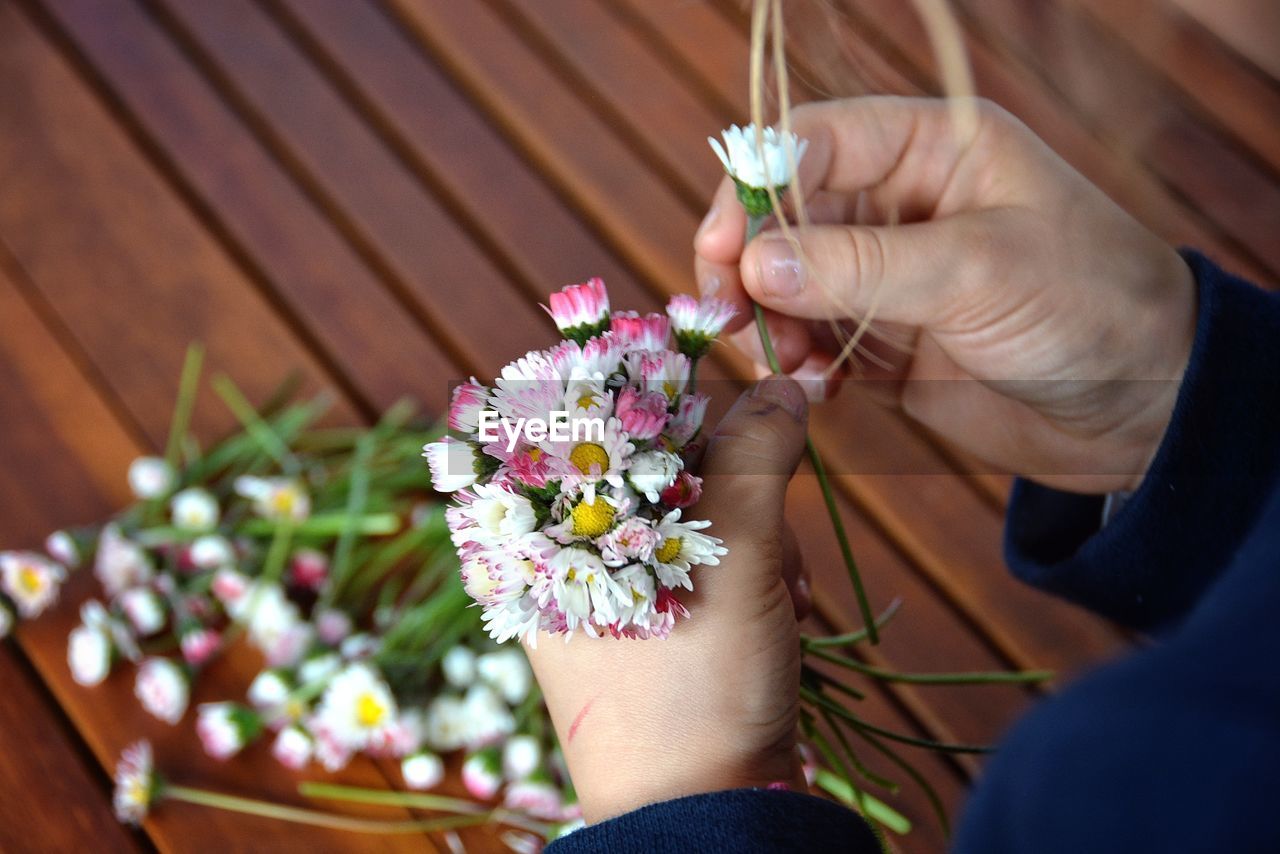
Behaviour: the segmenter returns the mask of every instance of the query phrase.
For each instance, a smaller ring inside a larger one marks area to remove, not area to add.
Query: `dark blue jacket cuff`
[[[587,854],[593,852],[624,854],[676,851],[692,854],[725,854],[729,852],[840,852],[846,854],[873,854],[881,849],[868,825],[855,813],[828,800],[792,792],[757,789],[739,789],[691,796],[647,806],[615,818],[579,829],[545,848],[547,854]]]
[[[1255,520],[1280,471],[1280,299],[1226,273],[1196,252],[1185,252],[1198,284],[1199,311],[1193,348],[1169,428],[1141,486],[1119,513],[1100,531],[1102,497],[1064,493],[1021,479],[1015,484],[1007,517],[1004,554],[1013,573],[1023,580],[1135,628],[1153,632],[1169,626],[1185,614],[1226,564]]]

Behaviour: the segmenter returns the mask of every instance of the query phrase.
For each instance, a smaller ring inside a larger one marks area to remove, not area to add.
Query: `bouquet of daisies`
[[[535,639],[536,632],[636,638],[665,637],[687,612],[672,591],[692,588],[692,567],[717,564],[725,551],[719,539],[704,532],[711,523],[687,517],[701,494],[701,480],[687,469],[709,401],[695,389],[696,368],[735,311],[724,301],[676,296],[664,314],[612,313],[603,281],[594,279],[551,295],[548,311],[566,340],[547,350],[533,351],[508,364],[491,387],[472,379],[455,387],[449,414],[450,435],[424,447],[435,488],[457,499],[446,515],[467,593],[482,606],[484,624],[494,640]]]

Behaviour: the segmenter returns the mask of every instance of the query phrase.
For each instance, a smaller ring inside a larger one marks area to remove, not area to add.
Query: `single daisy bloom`
[[[127,478],[131,490],[137,498],[144,500],[160,498],[168,494],[176,482],[176,475],[173,469],[165,459],[152,456],[144,456],[133,460],[128,469]]]
[[[117,600],[119,606],[139,637],[148,637],[159,631],[167,621],[166,609],[160,596],[149,587],[135,587],[121,593]]]
[[[689,573],[693,565],[718,565],[720,557],[728,553],[719,539],[699,532],[712,524],[705,520],[680,522],[682,510],[674,509],[665,515],[656,525],[660,540],[653,553],[653,563],[658,580],[667,588],[683,587],[692,590]]]
[[[461,521],[471,523],[460,531],[455,531],[455,546],[470,542],[500,547],[534,531],[537,523],[535,511],[528,498],[508,489],[488,484],[477,484],[460,498],[470,501],[457,509]]]
[[[667,438],[676,449],[682,448],[696,437],[704,421],[710,398],[702,393],[681,396],[676,405],[676,410],[668,423],[665,434]]]
[[[607,568],[599,556],[592,552],[575,546],[565,546],[551,558],[548,565],[552,573],[553,584],[550,590],[565,617],[568,628],[573,631],[580,623],[589,635],[597,636],[596,627],[616,621],[612,579]]]
[[[206,663],[219,649],[221,645],[221,637],[218,632],[206,627],[195,627],[182,633],[180,639],[180,648],[184,659],[194,667],[198,667]]]
[[[320,591],[328,577],[330,564],[326,554],[315,549],[305,548],[296,550],[290,559],[290,578],[293,584],[314,592]]]
[[[116,524],[112,522],[103,528],[99,537],[95,558],[94,573],[108,596],[114,597],[127,589],[150,581],[155,572],[151,560],[140,546],[124,536]]]
[[[191,487],[174,495],[170,503],[170,512],[174,525],[181,530],[198,532],[211,530],[216,527],[220,514],[219,506],[213,495],[203,488]]]
[[[100,631],[107,639],[110,647],[123,658],[136,663],[141,660],[141,653],[136,640],[129,625],[123,620],[113,616],[101,602],[92,599],[84,602],[80,610],[81,620],[84,626]]]
[[[658,392],[642,393],[629,385],[619,391],[615,407],[615,414],[621,423],[623,431],[632,439],[638,441],[651,441],[661,435],[668,423],[670,416],[668,409],[669,401],[665,394]]]
[[[309,518],[311,505],[310,496],[300,482],[290,478],[264,478],[245,475],[237,478],[234,485],[236,493],[252,501],[255,511],[259,516],[274,521],[302,522]]]
[[[61,585],[66,576],[66,569],[60,564],[34,552],[11,552],[0,552],[0,585],[14,603],[23,618],[32,618],[38,616],[57,600]]]
[[[681,294],[674,297],[669,301],[667,309],[678,350],[691,359],[699,359],[707,353],[717,337],[736,313],[735,306],[725,301],[713,298],[697,300],[690,296]]]
[[[542,752],[539,741],[530,734],[518,734],[511,737],[504,743],[502,753],[502,764],[504,776],[510,781],[523,780],[533,773],[541,764]]]
[[[318,723],[332,737],[351,750],[360,750],[367,746],[372,735],[396,717],[397,711],[395,700],[388,686],[371,666],[363,663],[351,664],[332,678],[315,712]]]
[[[235,755],[263,730],[260,716],[251,709],[232,702],[203,703],[199,708],[196,729],[204,750],[210,756],[219,760],[225,760]]]
[[[686,471],[681,471],[674,483],[665,489],[660,496],[661,502],[669,507],[678,508],[687,508],[695,504],[700,499],[702,491],[702,479]]]
[[[533,675],[526,656],[520,650],[504,649],[482,654],[476,661],[476,670],[479,677],[498,691],[505,702],[512,706],[517,706],[525,700],[533,684]]]
[[[447,683],[456,688],[467,688],[476,680],[476,653],[466,646],[462,645],[455,645],[441,658],[441,669]]]
[[[690,358],[681,353],[665,350],[650,352],[633,352],[628,354],[627,365],[630,378],[646,393],[659,392],[665,395],[670,403],[676,402],[684,391],[688,382],[691,366]]]
[[[547,779],[533,778],[512,783],[505,792],[503,802],[507,808],[520,811],[536,819],[549,820],[558,819],[562,811],[563,793]]]
[[[569,285],[549,297],[550,306],[543,306],[564,336],[581,344],[606,330],[609,323],[609,298],[602,279],[595,277],[582,284]]]
[[[657,313],[641,314],[633,311],[617,312],[611,318],[611,331],[617,340],[628,350],[658,351],[666,349],[669,337],[669,317]]]
[[[235,549],[227,538],[216,534],[200,536],[192,543],[188,551],[187,556],[192,565],[203,570],[213,570],[221,568],[234,566],[236,559]]]
[[[321,642],[330,646],[336,646],[352,635],[354,628],[352,618],[346,612],[336,608],[318,609],[313,615],[316,634]]]
[[[439,784],[444,778],[444,765],[442,760],[437,754],[426,751],[419,751],[404,758],[401,763],[402,776],[407,787],[414,790],[425,790],[433,788]]]
[[[80,624],[69,634],[67,658],[69,667],[75,681],[82,686],[91,687],[100,684],[110,672],[112,647],[110,638],[106,631],[99,627]]]
[[[283,707],[290,697],[293,687],[281,669],[270,668],[260,672],[250,684],[246,697],[253,707],[271,717],[275,711]]]
[[[302,727],[295,725],[289,725],[280,730],[275,739],[272,746],[272,755],[283,765],[292,770],[300,770],[305,767],[312,757],[315,747],[313,739]]]
[[[472,435],[477,432],[480,412],[487,408],[490,402],[490,390],[479,383],[473,376],[468,381],[460,383],[453,389],[448,416],[448,429]]]
[[[578,440],[544,442],[541,446],[559,462],[562,490],[566,495],[581,491],[585,498],[595,501],[597,484],[602,481],[619,490],[624,486],[623,475],[627,467],[627,460],[636,448],[623,428],[621,420],[612,416],[604,424],[604,435],[580,435]]]
[[[486,801],[492,799],[501,787],[503,780],[501,770],[501,759],[497,748],[489,747],[474,753],[465,760],[461,773],[464,785],[469,793],[478,800]]]
[[[603,561],[610,566],[620,566],[634,560],[645,562],[649,560],[660,538],[650,521],[636,516],[629,516],[597,541]]]
[[[115,815],[120,822],[136,826],[141,823],[158,793],[159,785],[154,769],[152,748],[148,741],[143,740],[132,744],[123,751],[115,770],[113,801]]]
[[[492,469],[486,462],[487,458],[476,445],[450,437],[424,445],[422,456],[427,459],[433,486],[437,492],[451,493],[473,485],[481,475]]]
[[[60,530],[52,533],[47,537],[44,544],[47,553],[55,560],[70,568],[77,568],[81,561],[80,549],[75,540],[67,531]]]
[[[468,732],[467,708],[463,699],[455,695],[443,694],[435,698],[427,708],[424,721],[424,736],[426,743],[436,750],[446,752],[460,748],[465,744]]]
[[[631,486],[638,492],[644,495],[650,502],[658,503],[661,493],[673,484],[683,467],[683,460],[675,454],[665,451],[651,450],[638,453],[632,456],[627,473],[627,478]]]
[[[135,695],[145,710],[157,718],[171,725],[176,724],[185,713],[189,700],[189,682],[184,669],[167,658],[155,657],[144,661],[138,668],[135,684]]]
[[[490,685],[480,682],[468,689],[464,699],[464,703],[467,726],[465,741],[466,747],[475,748],[496,743],[512,733],[515,727],[515,720],[510,708]]]
[[[253,585],[252,580],[247,576],[230,567],[224,567],[217,570],[211,583],[211,591],[215,597],[232,616],[240,612]]]
[[[797,168],[807,148],[808,141],[799,139],[794,133],[782,134],[774,127],[767,127],[760,131],[758,140],[756,125],[750,124],[744,128],[734,125],[722,132],[723,143],[711,137],[708,141],[737,187],[738,197],[750,216],[764,216],[772,212],[766,189],[771,185],[779,193],[793,182],[792,168]]]

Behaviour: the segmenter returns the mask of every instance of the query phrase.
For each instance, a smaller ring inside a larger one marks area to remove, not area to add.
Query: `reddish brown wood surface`
[[[335,422],[359,423],[406,394],[438,413],[452,379],[487,373],[553,334],[536,301],[567,282],[604,275],[619,305],[654,311],[673,293],[691,290],[690,240],[719,174],[704,137],[746,116],[746,20],[738,0],[108,0],[0,0],[0,467],[0,547],[34,547],[53,527],[104,518],[128,500],[122,477],[131,457],[163,443],[181,354],[192,339],[208,345],[210,369],[229,373],[257,400],[295,369],[308,389],[332,389]],[[1156,0],[1053,0],[1035,13],[1009,0],[962,0],[957,5],[980,90],[1016,112],[1089,177],[1169,240],[1201,245],[1246,274],[1275,280],[1280,202],[1277,85],[1207,32]],[[1003,478],[984,471],[854,390],[815,414],[814,434],[841,487],[840,499],[875,603],[908,602],[871,662],[919,671],[1048,666],[1068,675],[1124,648],[1112,627],[1017,585],[1003,571],[998,542]],[[321,833],[167,803],[135,834],[113,822],[108,777],[120,748],[143,734],[155,740],[163,769],[177,781],[298,802],[296,780],[260,749],[224,765],[204,758],[188,720],[170,729],[139,712],[126,671],[93,690],[74,685],[65,666],[65,638],[91,582],[80,576],[48,617],[24,626],[0,657],[0,677],[10,689],[0,708],[6,783],[0,849],[67,849],[90,841],[101,850],[434,849],[441,840]],[[936,93],[932,56],[908,4],[883,0],[788,3],[795,98],[826,91]],[[868,719],[928,737],[993,740],[1034,698],[1024,689],[897,686],[868,698]],[[852,629],[857,615],[811,475],[797,478],[787,508],[815,577],[818,628]],[[257,659],[238,649],[209,673],[197,699],[241,697]],[[922,768],[955,810],[978,763],[923,756]],[[918,826],[901,848],[932,852],[945,846],[920,793],[908,787],[898,805]],[[718,406],[752,373],[742,357],[723,347],[702,376],[725,383]],[[345,782],[392,787],[400,782],[393,766],[361,761],[340,775]],[[230,429],[231,419],[211,396],[197,410],[196,432],[210,440]],[[1167,34],[1165,51],[1134,32],[1151,19]],[[500,847],[492,833],[465,834],[473,850]]]

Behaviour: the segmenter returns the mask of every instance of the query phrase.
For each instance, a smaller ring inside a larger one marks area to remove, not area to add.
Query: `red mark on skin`
[[[568,732],[567,741],[571,743],[576,733],[594,702],[594,698],[584,705],[576,716],[572,723]]]

